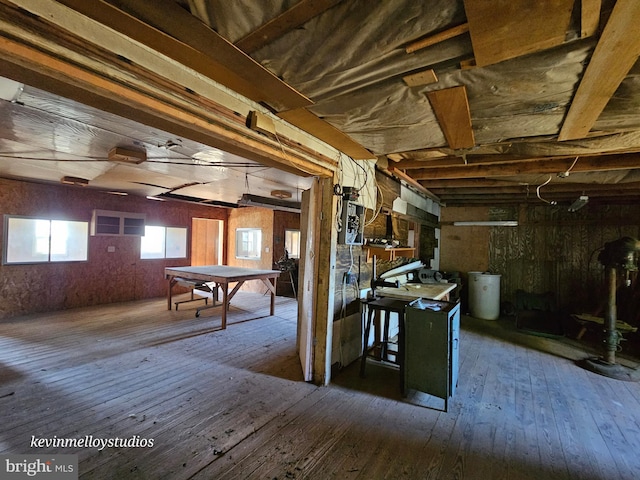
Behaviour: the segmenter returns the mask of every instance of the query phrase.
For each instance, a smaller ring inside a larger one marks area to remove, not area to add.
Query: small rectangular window
[[[5,233],[4,264],[13,264],[42,263],[53,262],[82,261],[88,260],[88,222],[56,220],[21,217],[5,216]]]
[[[145,225],[145,234],[141,238],[141,259],[181,258],[186,258],[187,244],[187,229],[183,227],[169,227]]]
[[[289,258],[300,258],[300,230],[285,229],[285,248],[288,254]]]
[[[187,228],[167,227],[166,234],[166,258],[186,258],[187,254]]]
[[[252,228],[240,228],[236,230],[236,258],[243,259],[249,259],[256,260],[261,258],[261,230]]]

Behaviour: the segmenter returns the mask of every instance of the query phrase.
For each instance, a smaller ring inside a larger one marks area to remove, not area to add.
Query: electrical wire
[[[550,175],[548,180],[546,181],[542,184],[537,187],[536,192],[537,197],[542,201],[548,204],[552,205],[556,205],[558,203],[555,201],[549,201],[541,197],[540,193],[540,189],[550,183],[552,179],[552,175]]]
[[[374,178],[376,190],[380,197],[380,203],[375,212],[372,218],[367,222],[365,218],[364,224],[364,228],[372,224],[377,218],[379,214],[380,213],[384,203],[384,198],[382,190],[375,179],[376,178]],[[376,202],[377,200],[377,194],[376,196]]]

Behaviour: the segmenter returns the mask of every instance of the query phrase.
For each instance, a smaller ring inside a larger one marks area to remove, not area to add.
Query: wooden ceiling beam
[[[426,92],[426,94],[450,148],[455,150],[474,147],[475,143],[468,100],[465,86],[454,87]]]
[[[419,160],[402,160],[398,161],[393,164],[395,168],[405,170],[410,170],[436,168],[452,166],[473,165],[506,165],[514,163],[541,160],[547,161],[558,160],[573,159],[572,160],[598,156],[618,155],[636,153],[640,154],[640,152],[626,151],[622,152],[607,152],[589,153],[577,155],[569,155],[569,154],[549,156],[529,156],[502,154],[489,154],[467,155],[465,165],[465,159],[459,156],[450,156],[438,158]]]
[[[550,160],[571,158],[575,160],[576,156],[564,155],[555,157],[536,157],[499,154],[488,154],[484,155],[467,155],[465,164],[465,158],[458,156],[450,156],[446,157],[422,160],[402,160],[393,164],[398,169],[410,170],[419,169],[469,165],[490,165],[512,163],[536,160]]]
[[[559,134],[559,141],[585,138],[606,106],[608,102],[637,60],[640,55],[640,35],[638,35],[638,25],[640,25],[640,2],[636,0],[618,0],[614,7],[592,56],[586,68]]]
[[[374,159],[375,155],[370,152],[350,137],[329,123],[320,118],[305,108],[302,108],[293,110],[280,112],[276,116],[301,129],[341,151],[355,160]]]
[[[266,45],[283,36],[287,33],[303,25],[310,20],[339,3],[342,0],[301,0],[286,11],[264,24],[235,43],[236,47],[249,54],[254,52]]]
[[[254,101],[266,104],[277,111],[308,106],[313,102],[280,79],[172,0],[117,0],[117,6],[105,0],[59,0],[57,1],[89,18],[98,22],[204,75]],[[12,0],[19,5],[23,0]]]
[[[496,177],[526,174],[555,174],[567,171],[574,162],[574,158],[567,159],[522,161],[514,163],[484,166],[480,165],[469,165],[413,170],[411,172],[411,177],[417,180]],[[618,155],[607,155],[581,158],[572,168],[572,172],[604,171],[634,169],[640,168],[640,154],[620,154]]]
[[[517,185],[514,181],[479,178],[473,178],[467,179],[463,178],[461,179],[423,180],[419,182],[427,188],[431,190],[440,190],[452,188],[482,188],[507,187]]]
[[[609,184],[592,184],[564,182],[560,180],[558,182],[549,184],[544,186],[544,191],[556,194],[567,194],[574,195],[583,192],[588,195],[595,194],[611,194],[615,192],[636,192],[640,195],[640,182],[621,183],[613,185]],[[462,187],[444,188],[431,188],[430,191],[443,198],[453,196],[478,195],[516,194],[528,191],[535,193],[535,189],[538,185],[512,184],[512,186],[485,187],[481,186],[466,188]]]
[[[434,200],[439,201],[438,196],[434,194],[414,179],[403,172],[393,167],[393,165],[389,165],[387,169],[392,175],[399,179],[403,180],[407,183],[412,186],[425,195],[430,198]]]

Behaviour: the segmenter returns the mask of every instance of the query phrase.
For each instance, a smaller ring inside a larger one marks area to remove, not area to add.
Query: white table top
[[[412,300],[418,298],[426,298],[436,300],[440,300],[456,288],[457,284],[453,283],[433,283],[415,284],[411,283],[397,287],[385,287],[375,288],[376,295],[393,298],[402,299],[408,299]]]

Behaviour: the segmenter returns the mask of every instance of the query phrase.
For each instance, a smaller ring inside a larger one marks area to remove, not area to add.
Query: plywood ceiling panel
[[[465,87],[463,86],[449,88],[427,92],[427,96],[429,100],[450,148],[454,149],[469,148],[473,147],[475,143],[471,122],[469,106]]]
[[[529,0],[496,0],[489,2],[485,0],[464,0],[464,4],[477,66],[491,65],[502,61],[549,48],[563,43],[571,16],[574,0],[550,0],[533,2]]]

